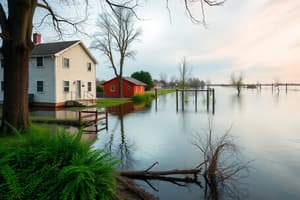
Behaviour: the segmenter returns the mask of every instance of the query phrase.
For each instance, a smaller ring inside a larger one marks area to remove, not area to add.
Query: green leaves
[[[73,136],[63,130],[54,131],[44,127],[33,127],[25,134],[20,134],[8,143],[1,141],[7,138],[0,138],[0,145],[0,199],[67,199],[111,199],[116,188],[115,171],[116,160],[106,153],[100,150],[91,150],[89,144],[81,141],[81,132]]]

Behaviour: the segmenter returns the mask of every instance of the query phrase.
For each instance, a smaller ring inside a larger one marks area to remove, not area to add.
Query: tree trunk
[[[13,1],[8,1],[9,15],[7,19],[7,30],[5,30],[8,35],[7,39],[3,40],[2,50],[4,63],[4,88],[3,111],[2,122],[1,126],[2,130],[9,124],[19,130],[27,129],[29,125],[28,92],[29,64],[29,58],[31,51],[33,48],[33,44],[31,40],[32,28],[32,21],[35,9],[37,5],[37,0],[15,0]],[[9,132],[9,128],[5,130]]]
[[[123,89],[122,84],[122,77],[120,74],[118,77],[118,83],[119,95],[118,93],[119,98],[122,98],[123,97],[122,90]]]

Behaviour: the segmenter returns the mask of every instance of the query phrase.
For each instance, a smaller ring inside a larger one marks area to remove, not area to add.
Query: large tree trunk
[[[37,0],[11,0],[13,1],[8,1],[9,15],[7,19],[7,27],[6,32],[8,36],[3,42],[2,50],[4,62],[4,95],[3,108],[2,125],[1,123],[2,130],[8,124],[18,129],[24,129],[28,128],[29,124],[28,97],[28,82],[29,58],[31,51],[33,48],[33,44],[31,40],[32,28],[32,20],[37,3]],[[8,132],[11,129],[7,129]]]
[[[118,93],[119,98],[122,98],[123,96],[122,92],[123,88],[122,81],[122,77],[120,74],[118,77],[118,83],[119,95]]]

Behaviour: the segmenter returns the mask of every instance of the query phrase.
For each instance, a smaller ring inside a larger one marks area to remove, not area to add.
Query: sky
[[[229,83],[232,74],[243,75],[245,82],[250,83],[268,83],[276,81],[285,82],[300,82],[300,0],[227,0],[223,6],[210,7],[205,5],[206,28],[200,24],[193,24],[186,14],[181,0],[170,2],[169,6],[171,11],[170,16],[165,7],[165,1],[157,0],[143,2],[137,13],[142,20],[137,20],[137,27],[141,27],[142,33],[140,39],[132,47],[136,52],[135,59],[126,59],[124,70],[124,76],[130,76],[133,72],[142,70],[150,72],[153,79],[159,79],[161,74],[166,74],[169,80],[173,77],[179,78],[179,64],[183,57],[186,57],[190,71],[189,76],[214,83]],[[97,72],[97,78],[101,80],[107,80],[114,77],[113,70],[109,66],[105,57],[95,50],[90,50],[98,61]],[[94,2],[89,5],[89,17],[83,28],[91,36],[97,29],[95,25],[95,19],[102,9],[100,3]],[[63,39],[81,39],[88,48],[91,43],[91,39],[82,35],[73,35]],[[51,42],[56,39],[50,34],[45,35],[41,32],[44,42]],[[196,5],[193,10],[195,16],[201,17],[201,10]]]

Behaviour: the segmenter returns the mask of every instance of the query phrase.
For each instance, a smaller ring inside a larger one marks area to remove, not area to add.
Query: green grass
[[[143,104],[144,103],[146,107],[151,105],[151,102],[153,98],[153,94],[147,93],[143,94],[141,94],[132,96],[131,99],[133,103],[139,105],[139,104]]]
[[[177,90],[175,89],[160,89],[162,90],[157,90],[158,97],[160,95],[162,95],[174,92]],[[148,91],[144,93],[151,94],[155,95],[155,91],[154,90],[152,91]]]
[[[15,131],[15,136],[0,137],[0,199],[59,199],[63,200],[76,199],[81,199],[85,200],[94,199],[109,200],[115,195],[116,183],[115,179],[116,175],[115,170],[116,161],[108,154],[100,150],[90,150],[90,143],[81,141],[81,134],[71,135],[62,129],[54,132],[48,128],[40,126],[32,126],[25,134]]]
[[[128,98],[100,98],[102,99],[98,99],[97,102],[97,106],[100,107],[107,107],[114,106],[126,103],[132,101]]]

